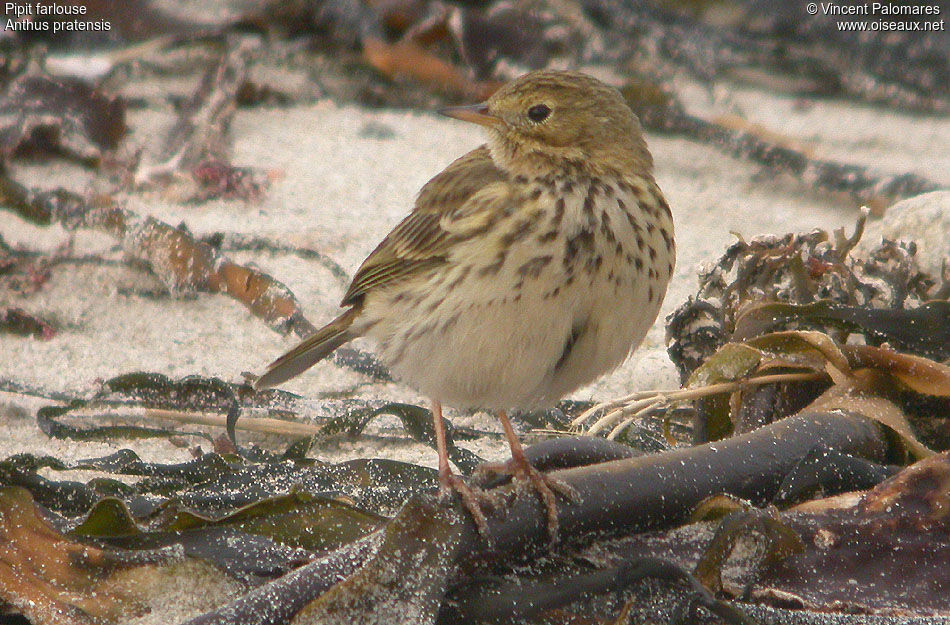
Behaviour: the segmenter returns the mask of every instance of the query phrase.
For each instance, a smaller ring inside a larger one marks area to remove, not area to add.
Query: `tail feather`
[[[357,306],[350,309],[303,341],[269,365],[264,373],[254,383],[255,389],[259,390],[275,386],[298,375],[324,358],[340,346],[356,337],[355,333],[351,332],[351,326],[359,311]]]

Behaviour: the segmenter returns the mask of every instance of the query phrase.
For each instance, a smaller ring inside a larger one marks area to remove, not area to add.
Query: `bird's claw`
[[[501,503],[498,497],[479,488],[470,486],[464,479],[453,473],[449,473],[440,477],[440,500],[444,505],[451,502],[454,494],[457,494],[463,505],[472,517],[480,535],[484,538],[489,539],[487,520],[482,508],[493,510],[499,507]]]
[[[580,498],[577,490],[565,482],[540,471],[525,461],[523,465],[513,460],[503,463],[486,463],[481,465],[476,469],[474,477],[478,483],[485,483],[494,475],[509,475],[517,482],[531,487],[540,497],[545,507],[549,535],[552,543],[559,542],[559,524],[555,492],[571,502],[577,502]]]

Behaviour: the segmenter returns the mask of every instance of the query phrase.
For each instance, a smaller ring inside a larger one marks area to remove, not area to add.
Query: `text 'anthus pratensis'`
[[[501,88],[483,104],[444,109],[443,114],[487,127],[488,142],[453,162],[421,189],[413,211],[393,229],[360,266],[340,305],[347,311],[272,363],[254,386],[268,388],[296,376],[351,339],[364,335],[376,340],[381,358],[399,378],[431,399],[439,457],[439,478],[444,495],[456,491],[483,533],[487,527],[480,504],[491,499],[450,471],[440,407],[493,409],[504,427],[513,459],[502,469],[537,491],[546,505],[551,536],[557,536],[557,509],[553,490],[570,490],[531,467],[506,415],[506,410],[546,407],[618,366],[637,347],[657,316],[674,264],[673,224],[669,207],[653,177],[652,162],[637,119],[618,91],[585,74],[540,70],[523,76]]]

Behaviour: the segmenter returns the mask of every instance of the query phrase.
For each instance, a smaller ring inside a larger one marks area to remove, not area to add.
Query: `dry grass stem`
[[[584,412],[571,423],[572,429],[580,428],[592,416],[602,411],[608,411],[590,426],[585,432],[591,436],[609,427],[613,428],[607,436],[610,440],[616,438],[624,428],[654,409],[677,402],[688,401],[722,393],[733,393],[749,387],[773,383],[811,381],[828,377],[824,372],[797,372],[765,375],[742,380],[712,384],[700,387],[671,390],[642,391],[625,397],[596,405]]]

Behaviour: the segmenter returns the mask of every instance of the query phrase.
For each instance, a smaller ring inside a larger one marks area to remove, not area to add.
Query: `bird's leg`
[[[568,499],[577,499],[577,493],[572,487],[537,470],[528,462],[521,444],[505,412],[501,410],[496,414],[503,426],[510,448],[512,457],[509,462],[498,465],[482,465],[478,470],[487,473],[511,474],[513,478],[528,482],[540,496],[546,508],[548,529],[552,541],[557,541],[559,525],[557,514],[557,508],[554,491],[557,491]]]
[[[488,537],[488,530],[486,518],[480,505],[485,504],[491,507],[495,506],[495,499],[479,489],[474,489],[470,486],[459,476],[453,473],[450,467],[441,405],[439,401],[432,400],[432,410],[438,456],[438,469],[440,488],[440,497],[445,501],[451,498],[453,492],[458,494],[464,507],[470,512],[480,534],[484,537]]]

